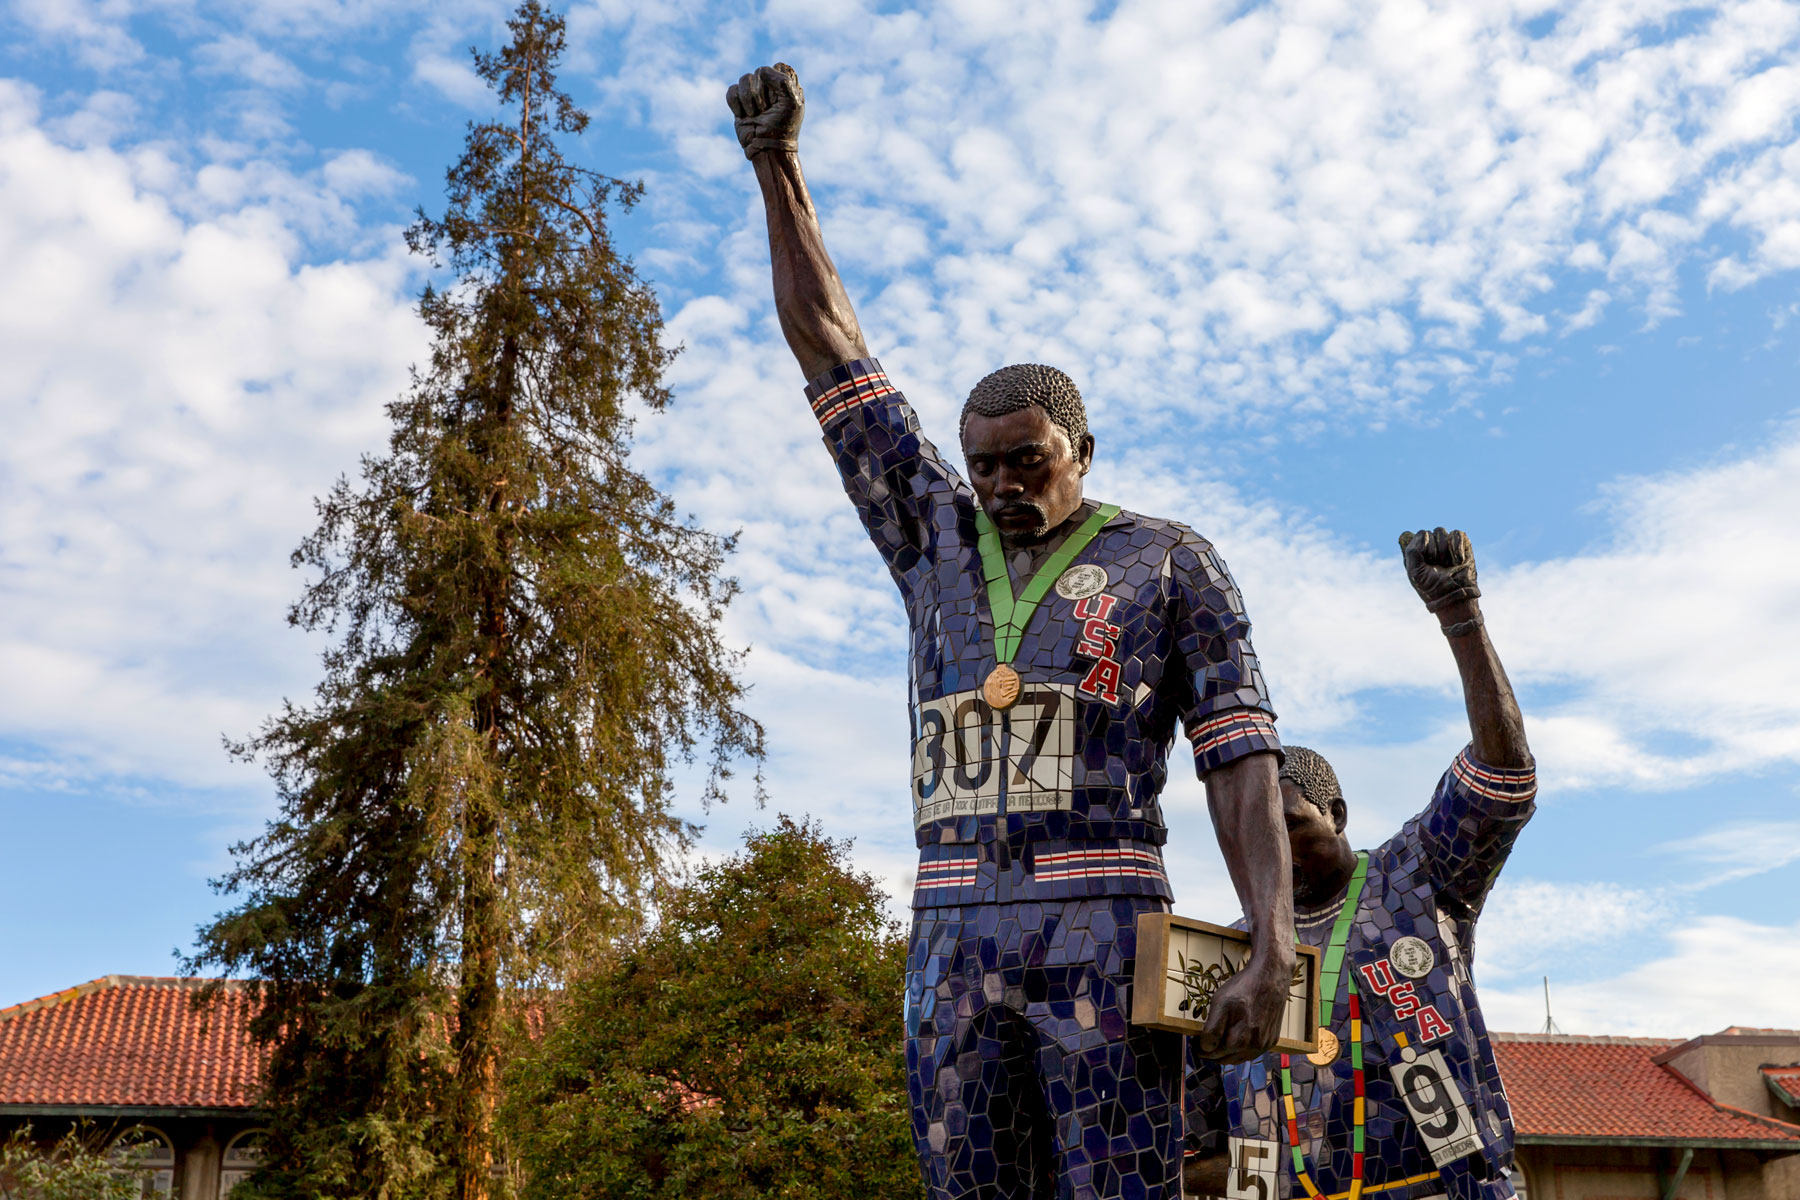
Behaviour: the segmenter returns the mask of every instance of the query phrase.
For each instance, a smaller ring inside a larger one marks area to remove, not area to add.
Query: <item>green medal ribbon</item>
[[[1368,864],[1367,852],[1357,852],[1357,861],[1340,911],[1332,930],[1323,961],[1319,1009],[1319,1028],[1328,1029],[1344,966],[1348,932],[1359,903]],[[1360,1007],[1354,975],[1349,979],[1349,1047],[1353,1079],[1352,1184],[1347,1193],[1338,1193],[1350,1200],[1361,1200],[1364,1190],[1366,1100]],[[1283,1052],[1279,1059],[1280,1098],[1285,1115],[1293,1172],[1307,1200],[1328,1200],[1312,1177],[1302,1148],[1289,1055]]]
[[[1102,526],[1120,512],[1119,505],[1103,504],[1054,551],[1027,583],[1022,594],[1015,598],[1002,551],[999,533],[984,509],[977,507],[978,548],[995,628],[995,652],[997,664],[1009,664],[1015,655],[1024,632],[1039,603],[1048,592],[1052,584],[1097,534]]]
[[[1357,852],[1357,862],[1347,889],[1343,907],[1335,921],[1322,962],[1318,1025],[1328,1029],[1334,1008],[1347,947],[1347,935],[1357,909],[1367,870],[1368,856],[1366,852]]]

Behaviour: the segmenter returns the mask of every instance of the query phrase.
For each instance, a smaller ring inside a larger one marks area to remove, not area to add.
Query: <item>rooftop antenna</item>
[[[1545,1021],[1540,1033],[1547,1035],[1557,1035],[1563,1032],[1555,1023],[1551,1014],[1550,998],[1547,975],[1543,979],[1543,983],[1545,1003]]]

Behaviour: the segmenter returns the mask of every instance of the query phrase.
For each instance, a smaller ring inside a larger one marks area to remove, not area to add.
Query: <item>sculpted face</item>
[[[1042,408],[1032,406],[998,417],[970,415],[963,429],[963,450],[970,481],[981,504],[1007,545],[1029,545],[1042,540],[1077,511],[1082,501],[1082,478],[1091,466],[1095,439],[1089,433],[1078,446],[1072,445],[1067,434]]]
[[[1348,811],[1342,798],[1334,800],[1329,814],[1323,812],[1307,798],[1300,786],[1293,779],[1281,778],[1280,788],[1291,855],[1295,899],[1303,903],[1314,903],[1330,897],[1338,882],[1337,875],[1345,855],[1350,853],[1343,832]]]

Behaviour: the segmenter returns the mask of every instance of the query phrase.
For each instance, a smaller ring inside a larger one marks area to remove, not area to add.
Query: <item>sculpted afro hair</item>
[[[1279,777],[1291,780],[1300,787],[1307,800],[1329,816],[1332,801],[1342,798],[1341,787],[1333,769],[1324,757],[1311,749],[1299,746],[1284,746],[1285,761],[1279,770]]]
[[[1074,449],[1088,433],[1087,417],[1083,400],[1073,380],[1062,371],[1040,364],[1016,364],[994,371],[975,385],[964,405],[959,426],[959,436],[971,415],[998,417],[1033,406],[1041,407],[1053,422],[1066,432]]]

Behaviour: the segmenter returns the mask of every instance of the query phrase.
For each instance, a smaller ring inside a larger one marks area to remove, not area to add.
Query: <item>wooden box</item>
[[[1250,954],[1249,933],[1167,913],[1141,913],[1138,918],[1131,1023],[1191,1035],[1201,1031],[1211,996],[1218,986],[1240,970]],[[1298,961],[1276,1049],[1293,1053],[1313,1053],[1317,1048],[1317,1014],[1320,983],[1321,952],[1315,947],[1297,945]]]

